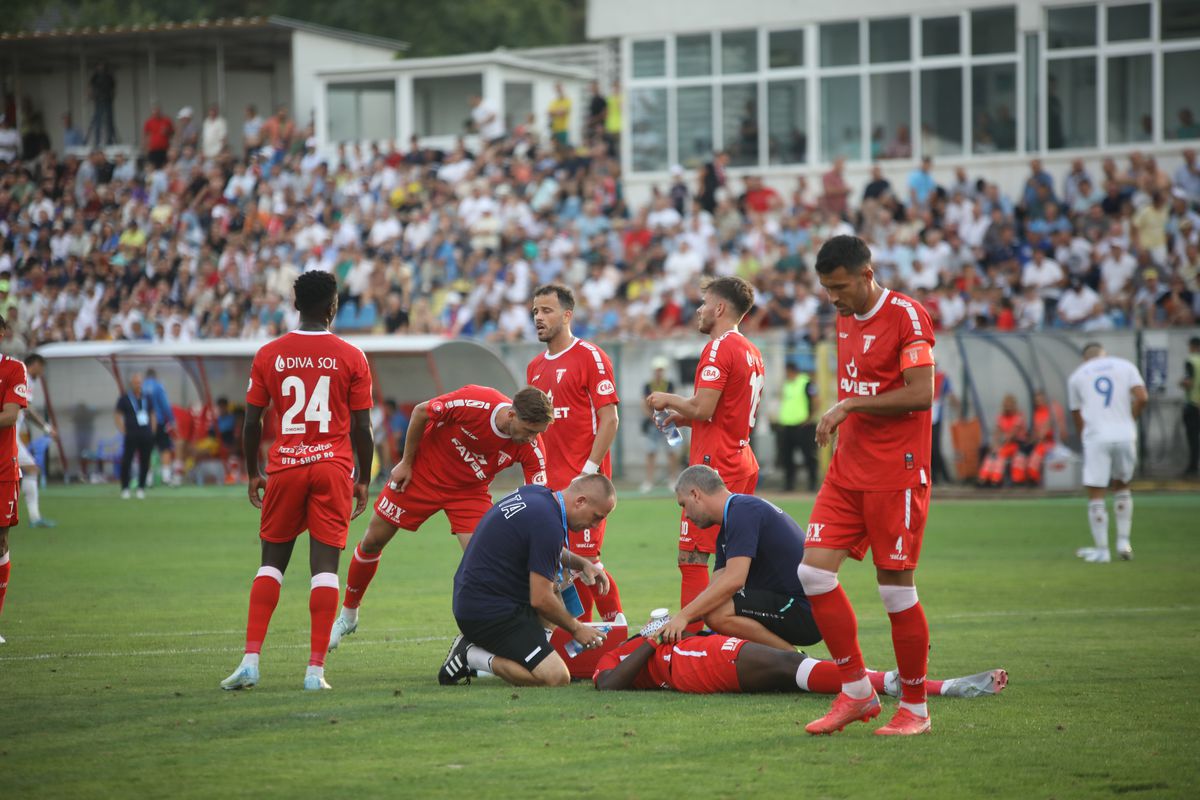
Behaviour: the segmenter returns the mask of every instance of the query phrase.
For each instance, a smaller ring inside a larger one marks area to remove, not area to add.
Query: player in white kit
[[[28,407],[22,410],[17,425],[18,464],[21,474],[21,494],[26,503],[30,526],[36,528],[45,528],[54,527],[56,523],[41,516],[39,498],[39,482],[40,470],[34,457],[23,440],[27,437],[32,441],[35,437],[29,427],[30,420],[48,436],[53,437],[54,431],[51,425],[37,413],[34,407],[37,400],[36,387],[40,384],[45,368],[45,360],[40,354],[32,353],[26,357],[25,362],[27,374]]]
[[[1076,553],[1090,563],[1108,563],[1111,559],[1108,538],[1108,515],[1105,502],[1105,491],[1111,486],[1114,494],[1114,513],[1117,531],[1116,550],[1122,560],[1132,560],[1130,540],[1133,506],[1129,483],[1136,467],[1137,419],[1149,399],[1143,378],[1134,364],[1124,359],[1108,356],[1100,343],[1088,343],[1083,350],[1084,361],[1068,378],[1069,406],[1083,445],[1083,481],[1088,497],[1088,516],[1094,543],[1093,547],[1081,549]]]

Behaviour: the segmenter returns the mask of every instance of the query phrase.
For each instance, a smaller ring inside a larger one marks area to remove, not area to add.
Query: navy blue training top
[[[717,541],[715,569],[725,568],[728,558],[749,556],[752,560],[745,584],[746,590],[767,590],[803,599],[804,594],[796,571],[803,557],[805,533],[798,523],[774,504],[752,495],[733,494],[727,500]]]
[[[476,621],[486,621],[511,615],[518,607],[530,605],[530,573],[537,573],[552,581],[558,576],[561,552],[566,543],[566,519],[561,494],[538,485],[526,485],[503,498],[486,513],[477,526],[454,577],[453,610],[455,618]]]

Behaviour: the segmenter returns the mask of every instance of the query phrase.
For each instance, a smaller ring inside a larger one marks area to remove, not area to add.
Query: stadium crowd
[[[289,329],[296,322],[288,291],[297,274],[317,268],[336,274],[342,303],[335,327],[342,332],[414,332],[514,341],[535,339],[527,303],[532,286],[557,280],[572,286],[582,300],[574,325],[589,338],[664,336],[688,327],[700,299],[698,276],[735,274],[753,282],[757,299],[746,329],[788,329],[797,340],[828,337],[835,316],[809,268],[821,243],[838,233],[858,233],[870,243],[881,283],[918,297],[941,329],[1027,330],[1050,327],[1089,329],[1191,325],[1200,315],[1200,164],[1192,150],[1172,175],[1152,158],[1133,152],[1124,165],[1109,157],[1095,173],[1078,160],[1058,185],[1035,158],[1023,187],[1002,187],[959,167],[952,182],[938,184],[928,158],[907,175],[888,175],[878,164],[860,197],[853,197],[839,159],[814,187],[803,175],[785,197],[753,175],[733,176],[721,152],[691,175],[679,165],[647,206],[629,207],[616,154],[621,97],[593,88],[581,142],[569,143],[563,122],[571,101],[560,94],[549,111],[550,131],[539,131],[533,118],[508,130],[484,99],[474,97],[468,113],[482,144],[473,151],[463,141],[446,153],[419,146],[340,145],[328,156],[318,151],[316,138],[281,108],[265,120],[250,106],[242,123],[247,149],[239,158],[227,146],[227,123],[214,105],[198,123],[189,107],[169,116],[157,108],[144,126],[144,151],[136,157],[28,152],[8,121],[0,124],[0,301],[19,353],[48,342],[111,339],[170,341],[219,337],[261,338]]]

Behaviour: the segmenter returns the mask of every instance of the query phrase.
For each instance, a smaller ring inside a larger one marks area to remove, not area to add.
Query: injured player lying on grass
[[[732,637],[719,635],[690,635],[675,644],[659,644],[656,635],[667,620],[656,620],[647,624],[640,633],[602,656],[593,675],[593,682],[598,690],[668,689],[686,693],[801,692],[836,694],[842,689],[838,667],[833,662],[813,658],[802,652],[789,652]],[[1008,676],[1004,669],[994,669],[964,677],[927,681],[928,694],[955,697],[975,697],[997,694],[1006,687]],[[868,670],[868,676],[876,691],[895,697],[901,696],[898,671],[881,672]]]

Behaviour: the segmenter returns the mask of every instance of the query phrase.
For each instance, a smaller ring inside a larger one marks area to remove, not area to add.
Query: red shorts
[[[585,558],[594,559],[599,557],[606,527],[606,520],[602,520],[598,526],[580,531],[568,531],[568,549],[573,553]]]
[[[737,637],[715,636],[689,636],[673,646],[670,664],[670,681],[673,688],[680,692],[702,694],[740,692],[736,663],[737,657],[745,641]]]
[[[19,481],[0,481],[0,528],[10,528],[16,526],[19,522],[18,508],[19,486]]]
[[[340,549],[345,549],[353,502],[353,481],[350,473],[343,465],[316,463],[279,471],[269,476],[261,513],[260,538],[266,541],[279,543],[292,541],[307,529],[313,539]]]
[[[681,522],[678,549],[684,551],[697,551],[711,554],[715,553],[716,541],[721,527],[719,523],[705,528],[698,528],[686,518],[686,514],[681,514]],[[753,494],[758,482],[758,471],[746,477],[727,480],[726,485],[729,491],[738,494]]]
[[[479,522],[494,504],[486,488],[457,489],[437,488],[423,482],[413,480],[403,492],[393,488],[391,482],[387,483],[378,496],[374,509],[379,517],[404,530],[415,531],[431,516],[440,511],[444,511],[449,521],[452,534],[469,534],[474,532]]]
[[[853,559],[862,560],[869,545],[873,556],[873,562],[878,568],[897,571],[917,568],[928,510],[930,486],[921,485],[908,489],[881,491],[847,490],[825,480],[818,494],[807,525],[805,547],[848,550]]]

